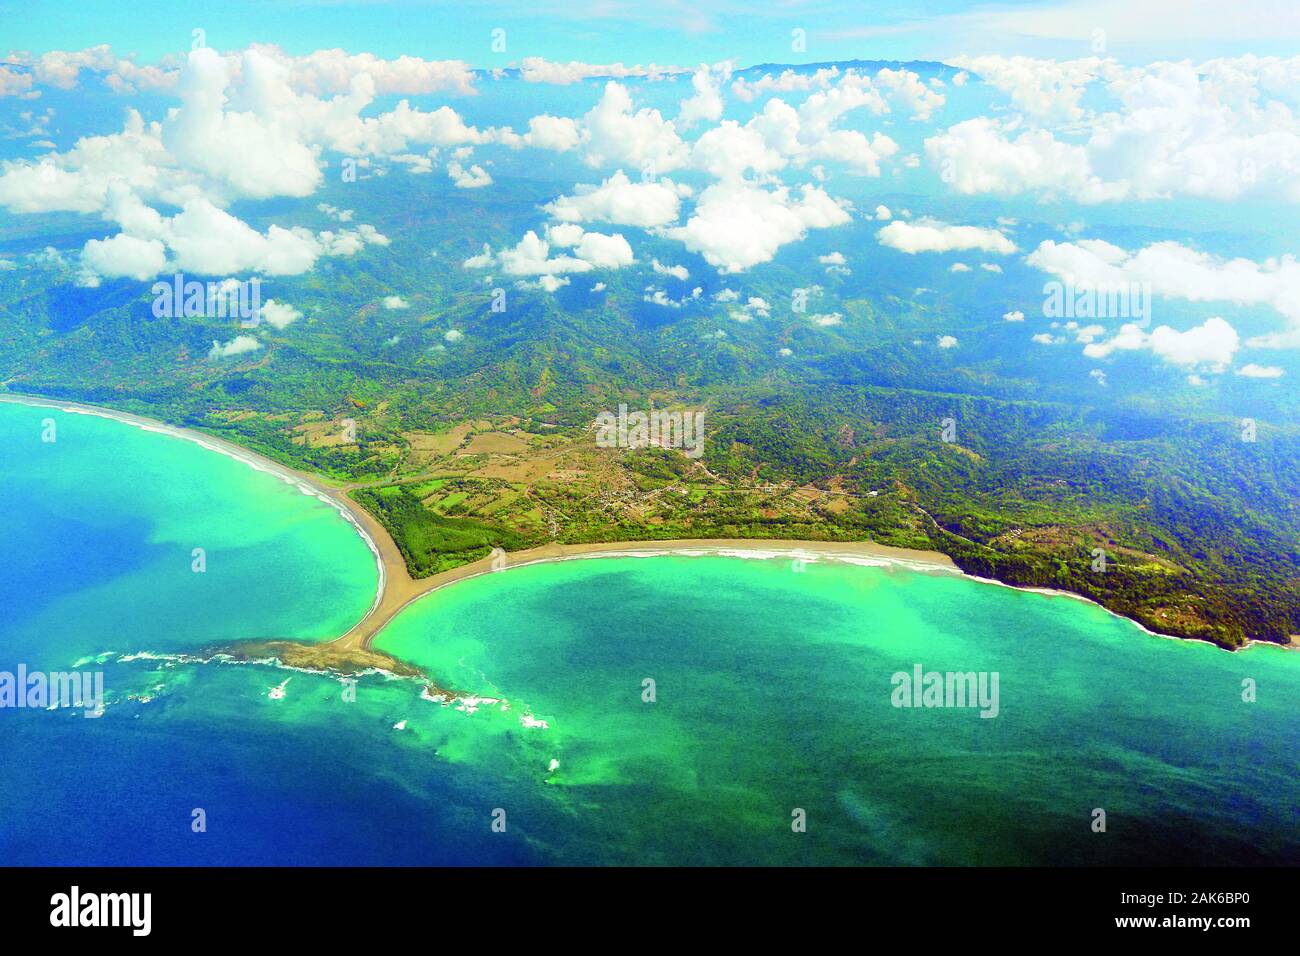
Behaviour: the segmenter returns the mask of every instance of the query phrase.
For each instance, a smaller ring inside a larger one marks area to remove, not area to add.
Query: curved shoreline
[[[0,392],[0,402],[55,410],[70,414],[82,414],[120,422],[153,433],[192,442],[208,450],[238,461],[258,471],[269,474],[332,507],[350,524],[370,550],[375,559],[378,578],[376,596],[360,623],[369,618],[378,607],[386,587],[387,563],[374,532],[377,528],[381,538],[388,538],[387,531],[341,491],[324,485],[318,477],[296,470],[236,444],[201,432],[170,425],[160,421],[105,407],[17,394]]]
[[[941,553],[891,547],[868,542],[841,542],[780,539],[664,539],[660,540],[604,542],[575,544],[553,543],[513,553],[504,552],[421,579],[411,579],[407,573],[401,580],[403,584],[391,589],[379,612],[372,618],[362,622],[332,643],[368,651],[384,627],[404,609],[427,595],[461,581],[512,568],[563,561],[609,557],[696,556],[709,555],[777,559],[833,559],[867,564],[902,566],[915,570],[963,574],[949,558]]]
[[[938,552],[896,548],[869,542],[843,542],[778,539],[676,539],[565,544],[553,543],[513,553],[502,552],[493,566],[493,556],[424,578],[411,578],[404,557],[385,527],[343,490],[326,486],[319,477],[293,469],[234,443],[199,432],[110,408],[42,397],[0,392],[0,401],[110,419],[159,434],[190,441],[294,485],[335,508],[358,532],[376,557],[379,578],[376,597],[367,613],[342,635],[303,646],[329,647],[331,656],[359,652],[370,655],[373,639],[400,611],[423,596],[464,579],[507,568],[563,560],[605,556],[650,556],[656,554],[697,554],[752,553],[774,557],[834,557],[961,573],[948,556]]]
[[[403,555],[384,525],[340,489],[330,488],[319,477],[291,468],[223,439],[111,408],[0,391],[0,401],[107,418],[198,444],[291,483],[335,508],[353,526],[375,555],[379,578],[376,597],[367,613],[341,636],[300,646],[326,648],[330,658],[387,656],[372,650],[373,641],[395,616],[418,599],[460,581],[514,567],[596,557],[645,557],[670,554],[796,559],[802,556],[907,567],[912,570],[956,573],[973,581],[1049,597],[1064,597],[1095,605],[1109,614],[1129,622],[1146,635],[1165,639],[1206,644],[1232,653],[1260,645],[1300,651],[1300,645],[1248,640],[1235,650],[1209,641],[1160,633],[1085,596],[1057,589],[1019,586],[962,572],[950,557],[940,552],[898,548],[867,541],[851,542],[780,539],[675,539],[564,544],[556,542],[514,553],[503,552],[424,578],[411,578]]]
[[[1300,646],[1250,640],[1237,648],[1227,648],[1210,641],[1160,633],[1085,596],[1060,589],[1016,585],[963,572],[946,554],[890,547],[869,542],[838,542],[785,539],[665,539],[565,545],[557,543],[504,555],[504,560],[494,566],[490,557],[416,581],[417,591],[399,605],[362,638],[350,632],[329,644],[337,645],[352,637],[351,647],[368,651],[387,625],[400,613],[423,598],[456,583],[508,569],[567,561],[626,557],[713,556],[768,560],[825,560],[876,567],[898,567],[920,573],[950,573],[975,583],[1048,598],[1065,598],[1096,607],[1112,617],[1124,621],[1150,637],[1190,644],[1201,644],[1234,654],[1255,647],[1272,647],[1285,651],[1300,650]]]

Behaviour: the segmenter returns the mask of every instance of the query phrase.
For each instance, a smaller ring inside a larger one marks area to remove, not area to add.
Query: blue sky
[[[1062,57],[1089,56],[1098,30],[1104,35],[1108,53],[1122,60],[1201,58],[1245,53],[1288,55],[1300,51],[1300,5],[1291,0],[1248,0],[1229,4],[1199,0],[1027,0],[993,4],[946,0],[850,3],[815,0],[760,4],[721,0],[603,0],[593,3],[504,0],[468,3],[439,0],[397,0],[354,3],[301,0],[206,2],[136,2],[129,7],[105,0],[3,1],[0,5],[0,50],[73,50],[108,42],[118,53],[135,52],[146,62],[189,48],[192,29],[204,28],[209,46],[232,50],[256,42],[276,43],[295,54],[336,47],[390,57],[404,54],[465,60],[476,66],[499,66],[526,56],[593,62],[690,63],[735,58],[743,65],[765,62],[810,62],[848,58],[937,59],[956,53],[996,53]],[[491,50],[491,29],[506,30],[506,52]],[[806,30],[806,51],[790,49],[794,29]]]

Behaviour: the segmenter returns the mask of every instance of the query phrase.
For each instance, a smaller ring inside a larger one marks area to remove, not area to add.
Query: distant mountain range
[[[836,68],[842,72],[853,70],[861,72],[873,73],[886,68],[895,70],[906,69],[923,76],[941,75],[947,72],[956,72],[957,68],[939,61],[915,61],[850,59],[838,61],[825,61],[799,64],[767,63],[758,64],[733,71],[732,77],[749,79],[767,75],[779,75],[788,71],[800,75],[813,75],[820,70]],[[514,78],[522,77],[523,71],[516,67],[497,69],[479,68],[473,72],[480,78],[495,76]],[[592,74],[584,78],[591,80],[630,79],[634,80],[644,78],[611,72]],[[672,73],[683,75],[689,74],[694,68],[678,65],[664,65],[661,70],[662,75]]]

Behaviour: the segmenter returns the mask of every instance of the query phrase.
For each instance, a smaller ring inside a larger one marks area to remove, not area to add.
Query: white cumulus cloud
[[[977,250],[1001,254],[1011,254],[1018,250],[1016,245],[1002,233],[995,229],[973,226],[950,225],[933,219],[922,219],[915,222],[896,220],[877,231],[878,239],[882,244],[908,254],[924,252],[947,252],[961,250]]]
[[[850,220],[849,212],[818,187],[806,185],[795,195],[786,187],[766,189],[744,181],[728,181],[712,185],[701,193],[693,214],[684,226],[661,230],[664,236],[678,240],[723,273],[739,272],[772,259],[782,245],[801,239],[811,229],[842,225]]]

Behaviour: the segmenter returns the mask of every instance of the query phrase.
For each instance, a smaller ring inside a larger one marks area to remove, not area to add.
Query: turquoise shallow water
[[[449,707],[422,698],[415,682],[364,677],[350,702],[339,680],[260,665],[194,664],[167,657],[121,659],[125,651],[177,652],[240,636],[326,637],[347,630],[373,598],[374,560],[354,531],[327,506],[274,478],[192,444],[113,422],[0,404],[0,503],[10,534],[0,544],[0,669],[63,666],[101,651],[109,702],[104,717],[0,708],[0,858],[17,863],[733,863],[1300,863],[1300,741],[1293,729],[1300,696],[1300,654],[1264,647],[1236,653],[1153,637],[1089,604],[986,585],[953,575],[822,562],[796,574],[788,561],[715,557],[605,558],[526,567],[465,581],[416,602],[381,635],[378,646],[421,664],[442,683],[492,699]],[[999,673],[999,716],[982,720],[975,710],[892,707],[892,673],[924,668]],[[32,444],[42,417],[58,422],[57,448]],[[192,546],[208,548],[208,574],[189,571]],[[1093,808],[1106,809],[1107,832],[1090,831]],[[1256,681],[1258,700],[1241,701],[1242,678]],[[793,809],[806,813],[806,833],[791,832]],[[205,810],[207,832],[192,831],[194,809]],[[493,811],[505,811],[506,832],[492,831]],[[643,700],[646,679],[654,680],[655,702]]]
[[[110,650],[180,651],[230,639],[272,637],[333,638],[361,618],[372,603],[379,573],[370,549],[336,511],[294,485],[195,443],[93,415],[0,402],[0,513],[6,533],[0,541],[0,604],[5,610],[0,637],[6,651],[30,662],[68,663],[80,656]],[[203,548],[206,571],[195,574],[193,552]],[[46,442],[48,421],[52,423],[54,441]]]
[[[389,626],[377,646],[420,663],[455,687],[486,688],[527,706],[550,727],[537,733],[560,766],[548,779],[563,805],[582,821],[552,849],[566,861],[943,864],[1300,861],[1295,707],[1300,700],[1300,654],[1261,647],[1233,655],[1209,646],[1154,638],[1088,603],[1015,591],[952,575],[822,562],[795,574],[789,561],[706,557],[599,558],[526,568],[470,580],[420,601]],[[987,720],[972,709],[903,709],[891,705],[891,675],[920,663],[928,670],[999,673],[999,714]],[[1243,677],[1255,679],[1259,698],[1248,705],[1241,698]],[[791,833],[792,809],[806,811],[807,833]],[[1107,811],[1107,833],[1091,832],[1093,809]],[[646,677],[655,679],[656,703],[641,699]]]

